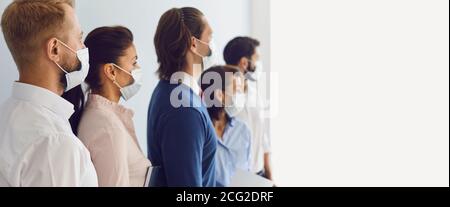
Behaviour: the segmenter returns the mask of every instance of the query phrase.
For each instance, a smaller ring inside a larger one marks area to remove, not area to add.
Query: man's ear
[[[239,62],[238,64],[239,68],[244,69],[242,70],[246,70],[248,67],[250,63],[249,62],[247,58],[246,57],[242,57]]]
[[[241,70],[241,72],[247,72],[248,65],[250,64],[250,63],[246,57],[242,57],[239,61],[238,66]]]
[[[48,40],[45,45],[46,47],[46,54],[49,59],[54,62],[59,62],[61,58],[60,59],[61,53],[60,55],[61,51],[59,47],[59,43],[56,38],[52,38]]]
[[[116,80],[116,77],[117,73],[113,65],[114,64],[105,64],[102,66],[102,70],[105,75],[109,80],[114,81]]]

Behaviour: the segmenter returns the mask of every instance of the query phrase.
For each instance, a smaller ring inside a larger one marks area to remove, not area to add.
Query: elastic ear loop
[[[112,80],[114,84],[118,87],[120,88],[118,89],[122,89],[122,88],[118,83],[115,77],[113,77],[113,80]],[[121,71],[122,69],[115,64],[113,63],[111,63],[113,66],[119,68]]]

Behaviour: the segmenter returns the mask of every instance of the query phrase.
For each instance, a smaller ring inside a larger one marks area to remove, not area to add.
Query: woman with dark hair
[[[215,156],[217,140],[213,126],[207,111],[200,98],[201,92],[198,80],[204,68],[208,67],[209,60],[213,55],[213,48],[211,42],[212,30],[206,18],[198,9],[188,7],[179,9],[175,8],[164,13],[160,19],[155,36],[154,41],[159,67],[157,71],[160,81],[155,89],[149,106],[147,132],[149,157],[153,165],[158,166],[160,170],[152,176],[152,186],[208,187],[215,186]]]
[[[119,104],[120,98],[128,100],[137,93],[141,85],[140,79],[142,71],[137,63],[136,49],[133,43],[133,35],[130,30],[124,27],[119,26],[115,27],[101,27],[94,30],[86,37],[85,44],[90,50],[90,70],[85,82],[90,90],[86,105],[82,86],[70,91],[62,96],[75,105],[75,113],[70,120],[74,132],[89,150],[97,173],[100,187],[110,187],[120,186],[143,187],[145,182],[147,171],[151,164],[139,147],[132,119],[134,112]]]
[[[216,156],[216,185],[222,187],[229,187],[232,179],[237,170],[250,172],[250,167],[251,133],[246,124],[235,117],[245,107],[244,80],[243,74],[237,68],[226,66],[217,66],[209,69],[202,74],[201,79],[201,88],[204,92],[204,100],[209,114],[215,128],[216,133],[218,137],[218,144]]]

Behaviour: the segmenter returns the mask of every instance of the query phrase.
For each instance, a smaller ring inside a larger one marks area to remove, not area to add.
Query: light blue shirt
[[[238,169],[246,171],[250,171],[251,134],[250,130],[245,123],[235,118],[230,118],[228,123],[225,128],[223,138],[218,140],[216,155],[216,185],[219,187],[226,187],[230,185],[231,179],[236,171]]]

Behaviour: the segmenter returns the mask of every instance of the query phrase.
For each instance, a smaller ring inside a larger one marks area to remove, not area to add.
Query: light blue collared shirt
[[[226,187],[230,185],[231,179],[236,171],[238,169],[246,171],[250,171],[250,160],[251,134],[250,130],[245,123],[235,118],[230,118],[228,123],[225,128],[223,138],[218,140],[216,155],[216,185],[219,187]]]

